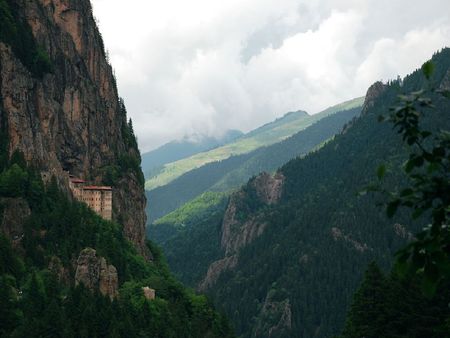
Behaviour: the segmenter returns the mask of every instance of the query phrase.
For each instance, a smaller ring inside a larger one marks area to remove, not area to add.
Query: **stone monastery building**
[[[69,186],[74,196],[77,200],[85,203],[94,211],[103,218],[107,220],[112,220],[112,188],[108,186],[100,186],[86,185],[85,181],[79,178],[74,177],[70,175],[69,178]]]

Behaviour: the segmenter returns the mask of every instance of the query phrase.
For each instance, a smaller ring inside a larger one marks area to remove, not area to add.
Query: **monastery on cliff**
[[[112,220],[112,188],[109,186],[102,186],[86,185],[85,181],[79,178],[69,175],[69,186],[74,196],[77,200],[85,203],[94,211],[103,218],[107,220]]]

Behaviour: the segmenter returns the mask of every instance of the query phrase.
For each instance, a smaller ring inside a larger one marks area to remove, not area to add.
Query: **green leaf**
[[[434,65],[431,61],[428,61],[422,65],[422,71],[425,77],[429,80],[431,77],[434,71],[435,66]]]
[[[412,155],[408,161],[406,163],[404,169],[406,172],[407,173],[411,172],[415,167],[419,167],[423,165],[424,163],[424,159],[422,156]]]

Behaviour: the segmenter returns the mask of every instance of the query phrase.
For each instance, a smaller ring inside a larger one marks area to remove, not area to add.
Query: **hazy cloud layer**
[[[170,140],[190,134],[214,135],[231,128],[246,131],[290,111],[301,109],[314,113],[330,105],[364,94],[368,86],[376,80],[386,80],[405,75],[417,67],[435,51],[450,44],[450,2],[446,0],[336,0],[168,0],[164,1],[134,0],[93,0],[94,8],[118,81],[120,94],[124,97],[143,152]]]

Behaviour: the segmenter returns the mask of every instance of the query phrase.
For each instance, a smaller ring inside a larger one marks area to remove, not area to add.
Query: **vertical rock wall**
[[[101,36],[96,25],[89,0],[13,0],[15,10],[29,25],[37,44],[50,58],[54,72],[35,79],[14,54],[10,46],[0,43],[0,121],[7,124],[10,139],[9,150],[10,154],[19,149],[28,161],[44,171],[50,172],[62,177],[62,172],[66,170],[95,184],[102,184],[104,169],[108,166],[118,165],[120,158],[124,156],[139,156],[138,150],[131,146],[127,145],[122,134],[126,119],[119,105],[119,98],[112,69],[107,60]],[[145,206],[146,202],[143,188],[139,182],[138,174],[130,170],[121,176],[113,188],[113,218],[123,224],[125,236],[133,242],[142,255],[147,257],[151,255],[145,247]]]

